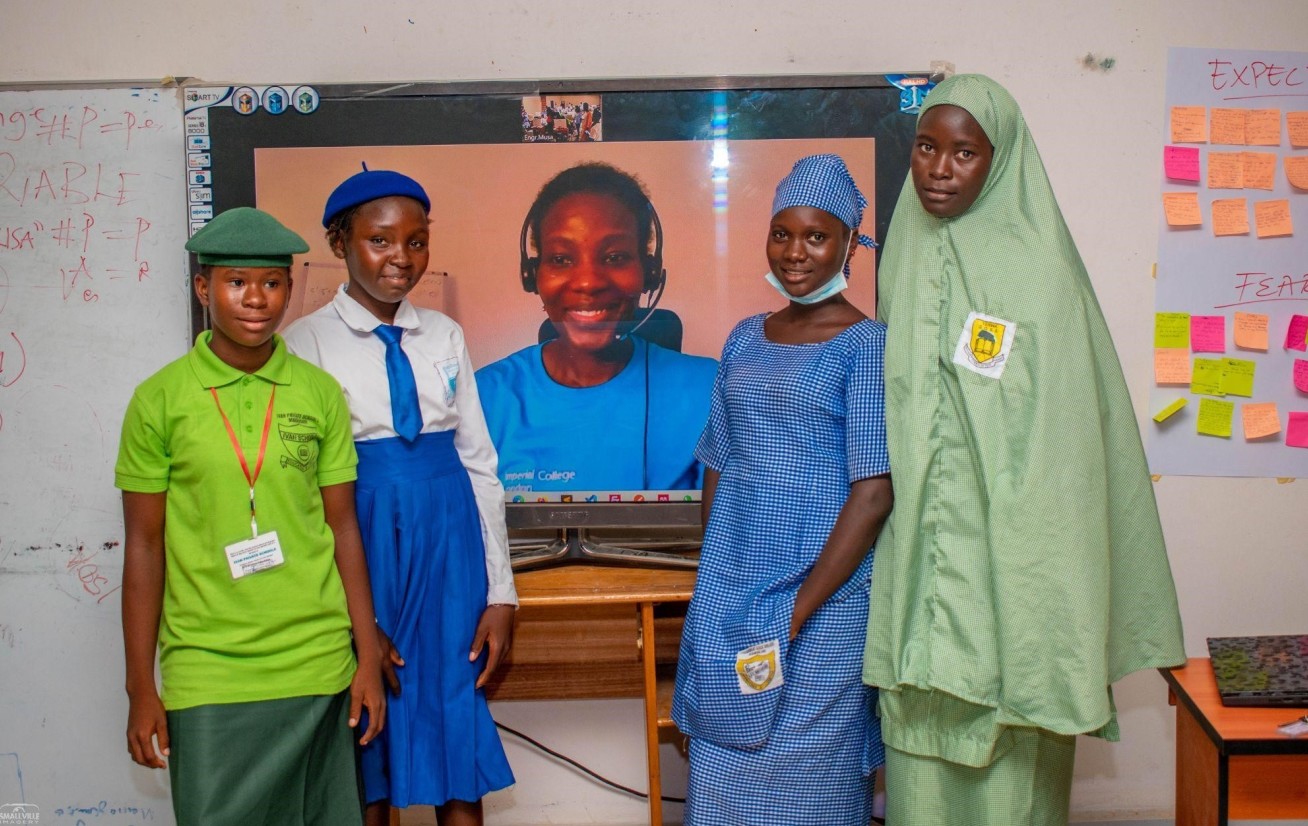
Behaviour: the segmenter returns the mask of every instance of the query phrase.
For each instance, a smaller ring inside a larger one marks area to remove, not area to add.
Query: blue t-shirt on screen
[[[636,338],[631,360],[618,375],[604,384],[583,388],[566,387],[555,382],[544,370],[539,343],[477,370],[476,379],[489,430],[499,455],[499,476],[507,492],[589,490],[693,490],[702,487],[703,470],[693,453],[706,421],[717,363],[714,359],[683,354]]]

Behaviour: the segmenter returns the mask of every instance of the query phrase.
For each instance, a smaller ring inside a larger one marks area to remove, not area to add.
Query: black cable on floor
[[[525,734],[496,721],[497,728],[514,736],[529,744],[544,753],[573,767],[601,783],[618,790],[644,800],[648,800],[648,794],[608,779],[604,777],[573,759],[554,750]],[[670,796],[661,796],[661,801],[684,804],[686,799]]]

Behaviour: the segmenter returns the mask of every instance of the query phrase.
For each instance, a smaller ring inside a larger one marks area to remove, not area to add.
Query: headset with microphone
[[[641,295],[646,304],[636,307],[640,320],[620,322],[614,341],[623,340],[635,334],[653,315],[666,287],[666,271],[662,264],[663,237],[660,219],[651,201],[646,198],[636,217],[638,223],[645,215],[652,230],[653,250],[642,250],[641,257],[643,278]],[[534,204],[524,219],[520,235],[520,276],[524,292],[539,294],[537,276],[541,258],[530,254],[529,245],[533,228],[544,218],[538,205]],[[649,489],[649,454],[650,400],[649,353],[647,347],[644,352],[643,376],[644,384],[641,469],[642,489]],[[555,201],[545,207],[546,211],[556,205]]]
[[[641,294],[644,305],[637,307],[638,320],[621,322],[615,337],[621,339],[631,336],[650,319],[662,296],[666,286],[666,271],[663,265],[663,237],[660,219],[652,203],[647,198],[635,217],[640,221],[642,215],[648,216],[648,223],[652,230],[653,250],[644,250],[641,254],[643,280]],[[533,229],[544,217],[537,205],[533,205],[524,219],[520,235],[520,277],[524,291],[538,294],[537,276],[541,257],[530,254],[529,246]],[[547,211],[559,202],[555,201],[546,207]]]

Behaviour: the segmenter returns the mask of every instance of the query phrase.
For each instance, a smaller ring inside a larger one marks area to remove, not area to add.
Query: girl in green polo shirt
[[[125,537],[123,616],[129,713],[127,738],[132,759],[144,767],[169,768],[178,826],[299,826],[357,826],[362,820],[351,730],[370,711],[360,743],[372,741],[384,723],[385,703],[369,585],[353,503],[357,459],[351,438],[349,413],[339,386],[328,374],[291,354],[275,331],[287,307],[292,253],[308,251],[304,241],[264,212],[244,207],[223,213],[187,243],[202,265],[194,287],[213,324],[188,353],[139,385],[127,410],[115,475],[116,486],[123,490]],[[157,691],[153,666],[158,648],[163,691]],[[351,641],[353,628],[369,629]]]

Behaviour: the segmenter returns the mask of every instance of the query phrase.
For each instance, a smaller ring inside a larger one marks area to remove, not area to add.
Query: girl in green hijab
[[[864,681],[881,688],[879,704],[887,749],[888,821],[896,826],[1066,824],[1076,734],[1118,739],[1110,684],[1137,669],[1177,665],[1185,660],[1176,596],[1134,412],[1107,327],[1018,105],[1002,87],[984,76],[960,74],[931,91],[919,117],[910,173],[894,213],[879,274],[879,315],[889,326],[886,355],[887,418],[895,507],[878,543],[864,671]]]

